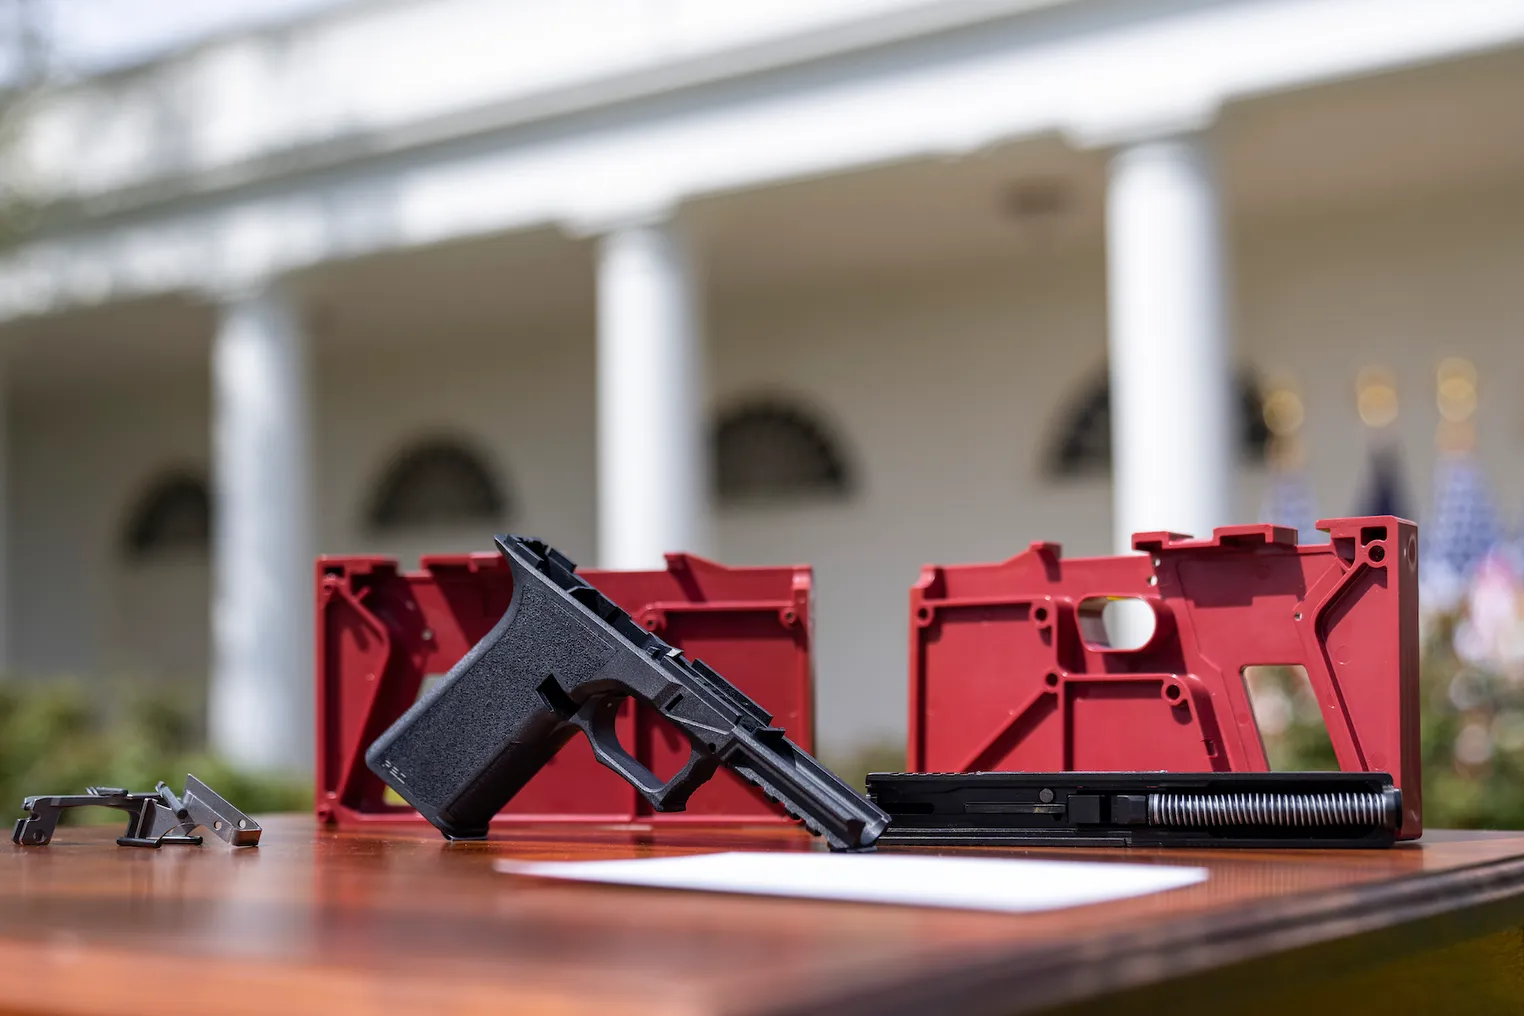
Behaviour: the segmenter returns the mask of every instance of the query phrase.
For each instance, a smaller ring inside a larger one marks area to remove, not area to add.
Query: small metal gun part
[[[257,846],[262,827],[192,775],[187,775],[184,793],[177,796],[167,784],[160,782],[152,793],[130,793],[123,788],[92,786],[83,795],[28,796],[21,805],[30,813],[16,822],[12,839],[18,846],[40,846],[51,842],[63,810],[80,807],[106,807],[128,812],[127,831],[116,840],[119,845],[157,848],[165,844],[200,845],[203,837],[193,834],[196,827],[206,828],[232,846]]]

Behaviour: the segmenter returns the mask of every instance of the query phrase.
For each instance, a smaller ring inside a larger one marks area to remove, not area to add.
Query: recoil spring
[[[1399,816],[1388,795],[1368,792],[1324,792],[1320,793],[1252,793],[1206,794],[1152,793],[1148,795],[1148,821],[1150,826],[1197,828],[1234,826],[1283,827],[1366,827],[1395,828]]]

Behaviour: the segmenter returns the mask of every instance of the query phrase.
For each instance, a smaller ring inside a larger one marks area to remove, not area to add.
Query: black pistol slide
[[[1389,774],[1349,772],[1191,773],[1137,772],[978,772],[955,774],[870,773],[868,795],[891,815],[892,824],[880,841],[885,844],[1188,847],[1388,847],[1394,843],[1402,821],[1402,797]]]

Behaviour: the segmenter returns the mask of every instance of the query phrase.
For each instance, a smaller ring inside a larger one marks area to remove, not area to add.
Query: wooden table
[[[234,852],[213,839],[203,848],[132,849],[112,845],[115,828],[67,828],[46,848],[0,847],[0,1013],[166,1013],[429,1012],[686,1013],[1152,1011],[1239,1013],[1524,1011],[1524,833],[1437,833],[1390,851],[1026,851],[1025,855],[1205,865],[1211,878],[1196,886],[1126,901],[1034,915],[1006,915],[670,892],[547,882],[493,872],[494,858],[610,858],[731,849],[811,849],[811,840],[792,829],[613,828],[539,827],[497,831],[487,844],[446,844],[427,826],[320,832],[305,815],[269,819],[260,848]]]

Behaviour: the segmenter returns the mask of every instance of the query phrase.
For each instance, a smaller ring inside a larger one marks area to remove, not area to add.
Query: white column
[[[1236,467],[1236,432],[1221,216],[1212,153],[1204,137],[1190,136],[1140,142],[1117,151],[1111,160],[1107,202],[1107,243],[1109,298],[1109,360],[1113,450],[1114,543],[1119,552],[1129,552],[1134,531],[1172,530],[1204,537],[1232,520]]]
[[[263,287],[234,295],[224,304],[212,354],[214,468],[213,669],[208,707],[212,747],[231,762],[251,769],[305,771],[313,765],[313,566],[309,493],[309,373],[307,344],[292,306],[277,288]]]
[[[697,286],[688,249],[679,227],[670,223],[633,225],[610,233],[601,238],[597,277],[597,401],[598,559],[602,567],[621,569],[661,568],[665,551],[707,551],[708,456],[705,445],[703,356]]]

